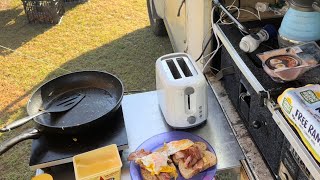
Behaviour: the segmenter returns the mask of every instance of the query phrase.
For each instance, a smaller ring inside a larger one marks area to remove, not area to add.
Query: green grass
[[[75,4],[69,4],[66,8],[66,12],[60,25],[34,24],[29,24],[20,0],[1,0],[0,5],[0,45],[8,47],[16,51],[11,52],[0,47],[0,126],[13,121],[26,115],[25,105],[33,90],[38,87],[44,82],[52,78],[70,71],[91,70],[101,70],[113,73],[119,77],[124,83],[126,90],[155,90],[155,79],[154,64],[156,59],[162,55],[173,52],[168,37],[155,37],[150,31],[145,0],[91,0],[85,3]],[[29,179],[35,173],[30,171],[28,166],[31,141],[26,141],[16,146],[0,157],[0,179]],[[8,133],[0,134],[0,142],[11,137],[15,136],[28,127],[32,127],[32,122],[26,126]]]

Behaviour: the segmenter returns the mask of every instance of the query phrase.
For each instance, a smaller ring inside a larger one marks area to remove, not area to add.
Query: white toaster
[[[185,53],[171,53],[173,54],[168,54],[161,57],[156,61],[156,82],[158,101],[163,115],[167,123],[172,127],[177,129],[190,128],[199,125],[207,119],[208,112],[207,101],[207,82],[202,72],[197,66],[191,56]]]

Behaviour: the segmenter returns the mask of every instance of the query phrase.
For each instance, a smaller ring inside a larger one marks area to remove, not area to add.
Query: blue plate
[[[206,143],[207,147],[207,150],[212,152],[215,153],[215,152],[212,146],[206,141],[202,138],[196,135],[187,132],[177,131],[170,131],[172,132],[168,132],[156,135],[150,138],[141,144],[136,150],[144,149],[153,152],[163,146],[164,142],[168,142],[176,140],[187,139],[189,139],[194,142],[200,141]],[[202,172],[191,178],[191,180],[210,180],[214,179],[215,174],[217,165],[214,166]],[[134,180],[142,180],[142,178],[139,165],[131,161],[130,166],[130,171],[131,179]],[[184,179],[179,172],[178,180],[184,180]]]

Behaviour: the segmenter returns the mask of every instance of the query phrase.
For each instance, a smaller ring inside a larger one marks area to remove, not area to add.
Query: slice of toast
[[[202,159],[204,162],[204,166],[201,171],[203,171],[217,164],[217,158],[215,154],[209,151],[205,151],[204,153],[204,157]]]
[[[195,169],[186,167],[183,161],[181,159],[179,162],[178,166],[180,173],[185,179],[189,179],[200,172],[201,172],[211,167],[217,163],[217,159],[215,154],[211,152],[206,150],[205,152],[204,150],[204,157],[201,159],[204,161],[204,165],[203,168],[199,169]]]
[[[203,142],[199,142],[201,141],[193,143],[202,151],[208,150],[207,149],[207,145]]]

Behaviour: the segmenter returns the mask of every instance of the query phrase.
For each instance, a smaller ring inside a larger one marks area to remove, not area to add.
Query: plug
[[[264,12],[269,11],[269,3],[265,2],[257,2],[255,5],[255,9],[260,12]]]
[[[270,38],[276,37],[277,35],[277,30],[273,25],[269,24],[268,24],[262,28],[259,32],[255,34],[251,34],[243,37],[240,42],[239,45],[240,49],[244,51],[245,52],[250,52],[250,53],[256,50],[263,41],[267,41]]]

